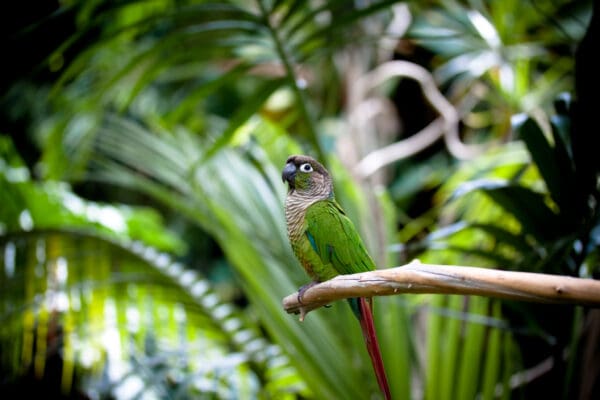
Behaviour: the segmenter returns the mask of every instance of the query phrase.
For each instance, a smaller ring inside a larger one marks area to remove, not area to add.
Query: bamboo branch
[[[305,290],[300,301],[298,292],[283,298],[283,307],[289,314],[301,314],[301,320],[308,312],[337,300],[354,297],[367,297],[413,293],[476,295],[529,302],[574,304],[600,307],[600,280],[587,279],[564,276],[471,267],[425,264],[416,260],[404,266],[349,275],[340,275],[328,281],[317,284]]]

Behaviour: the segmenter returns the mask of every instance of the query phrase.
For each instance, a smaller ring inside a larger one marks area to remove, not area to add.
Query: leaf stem
[[[295,71],[284,46],[280,39],[276,28],[271,22],[269,12],[264,4],[263,0],[256,0],[260,9],[264,23],[267,28],[275,46],[278,55],[284,67],[289,83],[296,98],[300,114],[305,122],[308,133],[309,139],[316,153],[316,157],[325,163],[327,162],[318,137],[317,130],[315,126],[316,124],[307,107],[308,102],[303,91],[299,86]]]

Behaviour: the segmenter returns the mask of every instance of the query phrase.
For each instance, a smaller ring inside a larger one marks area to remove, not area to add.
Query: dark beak
[[[282,172],[282,179],[284,183],[286,180],[292,189],[294,186],[294,178],[297,171],[296,167],[293,162],[292,164],[291,162],[286,164]]]

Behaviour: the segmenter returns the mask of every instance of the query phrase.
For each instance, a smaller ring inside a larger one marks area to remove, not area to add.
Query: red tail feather
[[[391,400],[391,396],[387,379],[380,351],[375,330],[371,306],[371,298],[359,298],[358,300],[361,317],[359,319],[368,352],[371,359],[377,380],[380,388],[383,393],[386,400]]]

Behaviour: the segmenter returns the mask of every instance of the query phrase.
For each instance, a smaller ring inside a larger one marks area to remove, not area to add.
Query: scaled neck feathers
[[[325,176],[325,181],[317,185],[313,185],[309,188],[302,190],[297,190],[293,189],[289,190],[286,200],[285,207],[285,213],[287,224],[288,236],[293,241],[303,234],[303,224],[307,209],[316,202],[324,200],[334,200],[334,193],[330,176]]]

